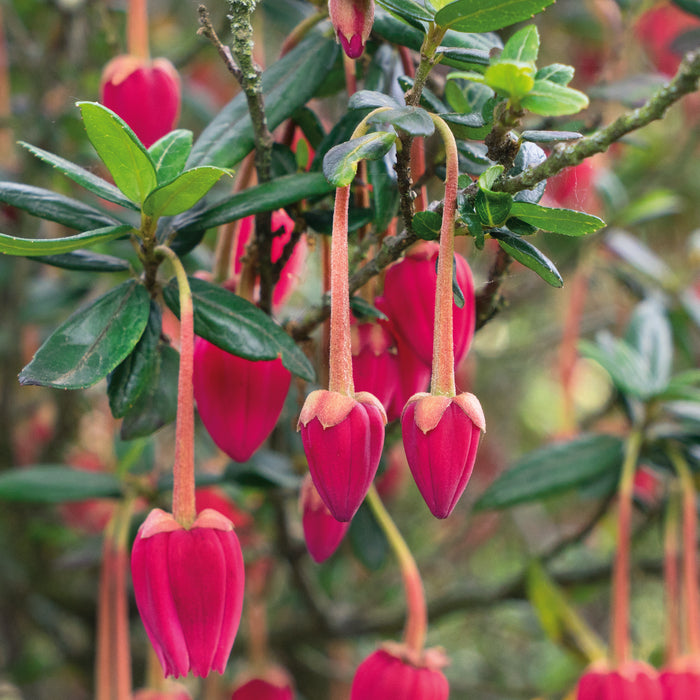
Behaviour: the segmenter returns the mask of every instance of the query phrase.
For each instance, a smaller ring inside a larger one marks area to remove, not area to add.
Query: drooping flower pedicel
[[[348,57],[354,59],[358,58],[362,55],[367,40],[371,32],[374,19],[374,0],[329,0],[329,15],[336,32],[337,37]]]
[[[163,667],[166,676],[185,676],[191,671],[197,676],[204,677],[213,669],[223,674],[239,625],[244,591],[244,571],[242,553],[232,523],[218,512],[208,509],[200,513],[190,528],[186,529],[169,514],[154,508],[140,528],[131,555],[132,575],[137,606],[149,638]]]

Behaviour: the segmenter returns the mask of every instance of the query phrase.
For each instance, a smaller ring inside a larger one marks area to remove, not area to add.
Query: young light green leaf
[[[478,179],[478,183],[479,189],[491,191],[493,185],[503,172],[505,167],[502,165],[493,165],[481,174]]]
[[[25,148],[36,157],[51,165],[67,177],[103,199],[110,202],[138,211],[138,206],[133,202],[124,196],[118,188],[91,172],[64,158],[27,143],[20,141],[19,144]]]
[[[290,336],[266,314],[250,302],[219,286],[194,278],[189,279],[193,297],[195,333],[228,352],[237,356],[252,360],[269,360],[280,357],[284,366],[293,373],[309,381],[313,381],[315,375],[312,365]],[[172,281],[163,290],[164,299],[171,310],[179,316],[179,299],[176,281]]]
[[[538,70],[535,76],[536,80],[547,80],[554,83],[565,86],[573,79],[575,71],[572,66],[557,63],[542,67]]]
[[[543,207],[529,202],[515,202],[510,214],[542,230],[570,236],[583,236],[594,232],[605,226],[605,222],[598,217],[575,210]]]
[[[532,24],[519,30],[509,38],[505,45],[502,53],[498,60],[501,61],[511,61],[527,63],[534,65],[537,60],[540,46],[540,37],[536,26]]]
[[[144,286],[136,280],[128,280],[85,307],[73,313],[41,346],[30,363],[21,372],[18,379],[22,385],[39,385],[67,389],[76,389],[90,386],[106,376],[131,352],[141,336],[148,320],[150,304],[149,296]]]
[[[543,116],[559,116],[575,114],[588,107],[589,101],[587,96],[579,91],[553,82],[549,80],[540,80],[536,79],[533,88],[522,100],[522,107],[534,113]]]
[[[501,248],[519,262],[535,272],[545,281],[552,286],[558,288],[563,286],[562,277],[552,262],[535,247],[515,234],[503,229],[491,231],[491,236],[497,239]]]
[[[193,140],[193,133],[188,130],[180,129],[168,133],[150,146],[148,150],[156,170],[158,184],[165,184],[177,177],[183,171],[192,148]]]
[[[156,171],[150,154],[123,119],[99,103],[89,102],[78,102],[89,139],[103,162],[111,174],[118,188],[133,201],[141,204],[157,183]]]
[[[227,170],[212,166],[200,166],[184,172],[167,184],[159,186],[149,194],[143,204],[143,210],[146,215],[155,218],[163,216],[172,216],[183,212],[189,209],[207,193],[224,174],[231,174]]]
[[[482,32],[495,31],[530,18],[552,4],[555,0],[457,0],[440,9],[435,16],[435,23],[443,27],[447,26],[455,30],[463,32]]]
[[[474,202],[475,211],[484,227],[491,228],[501,226],[507,220],[513,205],[513,200],[511,195],[506,193],[480,189],[477,193]]]
[[[485,83],[496,92],[509,98],[517,103],[532,90],[535,83],[534,76],[535,70],[530,64],[513,61],[499,61],[488,67],[484,75]]]
[[[331,148],[325,156],[323,162],[323,171],[327,181],[337,187],[343,187],[351,184],[355,176],[359,160],[372,160],[381,158],[390,150],[396,139],[396,133],[384,131],[367,134]]]
[[[369,123],[388,123],[396,128],[406,132],[414,136],[431,136],[434,132],[434,124],[429,114],[423,109],[419,107],[404,106],[387,110],[377,114],[369,119]]]
[[[14,237],[0,233],[0,253],[16,256],[42,256],[60,254],[91,246],[98,243],[113,240],[124,236],[134,229],[128,225],[116,225],[85,232],[77,235],[62,238],[46,239],[29,239]]]

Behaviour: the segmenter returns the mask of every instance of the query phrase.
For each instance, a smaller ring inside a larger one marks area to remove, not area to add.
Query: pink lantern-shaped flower
[[[351,700],[448,700],[449,688],[447,680],[440,669],[445,663],[442,653],[431,650],[423,652],[420,660],[411,659],[400,650],[400,645],[385,644],[383,648],[369,655],[357,669],[351,689]]]
[[[337,38],[348,57],[355,59],[360,57],[364,50],[366,42],[371,32],[374,19],[374,0],[329,0],[329,13],[331,21],[336,31]]]
[[[396,333],[402,338],[424,365],[431,367],[433,354],[433,338],[435,314],[435,300],[437,281],[436,266],[439,250],[438,243],[422,241],[413,247],[403,259],[392,265],[386,271],[382,309],[388,316]],[[475,302],[473,278],[467,261],[460,254],[455,254],[457,280],[465,300],[462,309],[453,303],[453,338],[455,367],[466,356],[473,338],[475,326]]]
[[[330,557],[338,547],[349,528],[349,522],[338,522],[331,514],[318,493],[310,475],[307,475],[302,485],[300,495],[300,505],[302,513],[302,525],[307,548],[313,560],[317,563],[321,563]]]
[[[279,358],[268,361],[253,361],[235,356],[200,338],[196,338],[194,354],[194,394],[200,416],[207,430],[218,447],[237,462],[246,462],[271,433],[281,413],[291,381],[291,375]]]
[[[179,75],[171,62],[164,58],[158,58],[151,61],[131,55],[120,55],[111,60],[104,68],[101,81],[101,103],[119,115],[127,123],[144,145],[148,147],[173,129],[179,116],[181,99],[181,88]]]
[[[615,669],[609,669],[604,666],[592,667],[581,677],[577,689],[576,700],[662,700],[662,691],[657,672],[651,667],[639,661],[630,661]]]
[[[422,496],[434,516],[441,519],[449,516],[465,489],[473,469],[481,433],[485,431],[485,418],[479,401],[473,394],[465,393],[452,397],[437,396],[425,393],[413,396],[406,405],[402,417],[402,431],[404,447],[411,472]]]
[[[374,396],[365,392],[356,393],[354,398],[336,391],[316,390],[308,396],[300,415],[298,428],[301,432],[304,447],[313,481],[320,496],[334,518],[342,522],[349,521],[362,503],[376,473],[383,448],[386,414],[382,405]]]
[[[139,529],[132,551],[131,566],[136,603],[145,628],[166,676],[185,676],[191,671],[197,676],[204,677],[213,669],[223,674],[239,625],[244,591],[244,570],[241,549],[231,521],[214,510],[205,510],[198,515],[191,528],[185,529],[170,514],[154,508]]]
[[[292,681],[288,673],[282,668],[275,666],[270,666],[258,675],[238,680],[230,700],[294,700],[294,690]]]

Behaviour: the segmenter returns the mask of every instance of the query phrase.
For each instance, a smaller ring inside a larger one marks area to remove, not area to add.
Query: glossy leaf
[[[520,147],[515,159],[513,168],[507,174],[513,176],[517,175],[530,168],[535,167],[546,160],[547,156],[544,150],[535,143],[523,142]],[[518,192],[513,197],[516,202],[528,202],[536,204],[540,201],[544,193],[546,185],[546,181],[541,181],[531,189]]]
[[[540,45],[540,37],[536,26],[532,24],[522,28],[513,34],[507,41],[499,58],[499,61],[506,60],[534,64],[538,56]]]
[[[130,270],[130,265],[128,261],[118,257],[82,250],[76,250],[71,252],[62,254],[45,256],[34,256],[29,259],[60,268],[79,271],[104,272],[121,272]]]
[[[19,380],[22,385],[40,385],[66,389],[76,389],[90,386],[106,376],[130,353],[143,333],[149,314],[149,296],[144,286],[135,280],[128,280],[83,308],[73,313],[40,347],[32,360],[20,373]]]
[[[510,214],[540,229],[568,236],[583,236],[594,232],[605,226],[605,222],[598,217],[575,210],[543,207],[537,204],[526,202],[515,202]]]
[[[156,171],[152,160],[147,150],[124,120],[101,104],[92,102],[79,102],[79,106],[88,138],[112,176],[118,188],[132,201],[141,203],[157,184]]]
[[[327,180],[336,187],[343,187],[351,184],[356,174],[358,163],[362,160],[370,160],[382,158],[392,147],[396,139],[395,133],[380,131],[370,133],[338,145],[329,150],[323,160],[323,171]]]
[[[501,192],[494,192],[480,189],[477,193],[474,202],[475,210],[482,224],[489,228],[501,226],[507,219],[514,203],[511,195]]]
[[[30,239],[14,237],[4,234],[0,234],[0,253],[15,256],[44,256],[65,253],[122,237],[134,229],[128,225],[116,225],[85,232],[77,235],[62,238]]]
[[[412,223],[413,231],[415,235],[424,240],[438,240],[440,236],[442,218],[439,213],[432,211],[423,211],[415,213]]]
[[[80,501],[93,498],[111,498],[121,496],[121,484],[115,475],[102,472],[90,472],[61,465],[40,465],[6,471],[0,475],[0,500],[8,501],[51,504]]]
[[[66,196],[35,186],[10,182],[0,182],[0,202],[21,209],[39,218],[59,223],[76,230],[84,231],[116,225],[120,222],[115,218],[106,214],[98,209]]]
[[[219,286],[194,278],[190,278],[194,305],[195,333],[229,353],[251,360],[269,360],[280,357],[284,366],[293,373],[312,382],[315,376],[312,365],[290,336],[266,314],[250,302]],[[179,302],[177,284],[173,279],[163,290],[164,299],[171,310],[179,316]]]
[[[536,76],[536,80],[547,80],[557,84],[566,86],[573,79],[575,72],[573,66],[555,63],[538,69]]]
[[[563,131],[537,130],[524,130],[521,135],[522,140],[537,143],[551,143],[578,140],[584,136],[579,132]]]
[[[429,22],[433,20],[433,14],[427,11],[424,5],[418,3],[413,0],[377,0],[381,6],[399,16],[406,19]]]
[[[120,437],[124,440],[128,440],[149,435],[165,425],[169,424],[175,420],[177,409],[177,396],[179,361],[179,353],[168,345],[161,343],[157,349],[153,371],[148,384],[136,400],[134,405],[125,415],[120,432]]]
[[[545,281],[553,287],[563,287],[562,277],[554,265],[544,254],[531,244],[520,237],[504,229],[491,231],[491,236],[497,239],[501,248],[519,262],[535,272]]]
[[[498,93],[508,97],[516,103],[531,91],[535,83],[533,67],[527,63],[500,60],[490,65],[483,77],[484,83]]]
[[[352,95],[348,102],[348,109],[373,109],[381,107],[398,108],[402,106],[397,100],[390,96],[377,91],[367,90],[360,90]]]
[[[368,123],[390,124],[396,128],[415,136],[429,136],[433,134],[435,129],[434,124],[430,116],[426,111],[419,107],[415,107],[405,106],[392,109],[379,113],[369,119]]]
[[[438,11],[434,21],[440,26],[448,26],[457,31],[472,32],[480,32],[495,31],[530,18],[552,4],[555,0],[456,0]]]
[[[310,32],[307,38],[264,72],[262,82],[268,126],[272,131],[300,107],[306,104],[322,83],[338,54],[339,48],[334,40],[317,32]],[[254,147],[253,128],[244,94],[240,93],[222,109],[204,130],[196,142],[188,161],[188,167],[199,165],[213,165],[223,167],[232,167],[242,160]]]
[[[538,501],[571,489],[592,484],[611,472],[620,472],[624,453],[624,442],[616,436],[591,434],[578,437],[572,441],[551,444],[525,456],[498,478],[477,501],[475,508],[479,510],[507,508],[521,503]]]
[[[372,190],[372,201],[374,209],[374,224],[377,231],[385,231],[398,212],[400,198],[396,174],[391,164],[385,158],[368,162],[368,175]]]
[[[159,305],[151,300],[148,321],[141,337],[132,351],[114,370],[108,377],[107,393],[112,414],[115,418],[121,418],[133,407],[136,401],[143,392],[151,383],[156,370],[157,358],[157,348],[159,343],[162,325],[162,315]]]
[[[57,170],[70,179],[105,200],[137,211],[139,207],[129,199],[116,187],[102,178],[74,163],[59,156],[27,143],[21,141],[18,143],[39,159],[51,165]]]
[[[587,96],[579,91],[548,80],[536,79],[532,88],[522,100],[522,106],[533,113],[543,116],[559,116],[575,114],[588,107],[589,101]]]
[[[489,52],[478,49],[441,47],[435,54],[440,57],[440,62],[449,66],[468,71],[476,71],[485,69],[490,63]]]
[[[190,130],[179,129],[168,133],[150,146],[148,150],[155,166],[158,184],[164,184],[176,178],[184,169],[193,145],[193,134]]]
[[[143,210],[146,215],[156,218],[163,216],[172,216],[188,210],[206,194],[227,171],[218,167],[202,166],[184,172],[170,182],[155,189],[150,193],[143,204]]]
[[[363,565],[371,571],[375,571],[382,567],[389,555],[389,544],[383,531],[377,522],[371,510],[367,504],[363,503],[351,521],[348,536],[354,554]]]
[[[374,305],[358,295],[352,295],[350,298],[350,305],[351,311],[354,317],[361,320],[366,319],[375,319],[388,320],[388,317],[382,312],[377,309]],[[326,297],[326,301],[328,301],[329,297]]]

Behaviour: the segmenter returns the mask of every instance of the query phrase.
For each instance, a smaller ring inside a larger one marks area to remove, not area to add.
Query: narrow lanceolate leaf
[[[368,120],[371,123],[388,123],[395,127],[412,135],[417,136],[430,136],[434,131],[434,124],[428,112],[418,107],[405,106],[391,109],[377,114]]]
[[[304,379],[313,381],[315,375],[312,365],[290,336],[266,314],[250,302],[219,286],[194,278],[189,278],[193,296],[195,333],[229,353],[251,360],[270,360],[279,357],[286,368]],[[179,301],[177,284],[173,281],[163,289],[164,299],[171,310],[179,316]]]
[[[101,104],[92,102],[78,103],[89,139],[103,162],[110,172],[117,186],[128,198],[140,204],[157,184],[156,171],[152,160],[147,150],[124,120]]]
[[[268,126],[272,131],[311,98],[327,76],[329,68],[335,62],[339,49],[335,41],[317,32],[311,32],[307,38],[263,73],[262,82]],[[253,128],[244,93],[240,94],[227,104],[205,129],[197,140],[188,161],[188,168],[197,165],[214,165],[222,167],[232,167],[242,160],[254,147]]]
[[[193,133],[188,130],[180,129],[168,133],[150,146],[148,150],[156,170],[158,184],[164,184],[170,182],[182,172],[192,149],[193,141]]]
[[[105,272],[122,272],[130,269],[130,265],[128,261],[115,256],[107,255],[79,249],[71,252],[56,255],[42,256],[33,256],[29,258],[34,261],[65,269],[80,271]]]
[[[72,198],[35,186],[10,182],[0,182],[0,202],[24,210],[34,216],[61,224],[77,230],[84,231],[119,224],[118,220],[97,209]]]
[[[0,500],[39,503],[57,503],[77,501],[93,498],[101,498],[118,497],[121,493],[121,484],[114,474],[81,470],[62,465],[42,465],[7,471],[0,475]]]
[[[30,363],[20,372],[19,379],[21,384],[40,385],[68,389],[84,388],[90,386],[106,376],[111,371],[130,353],[143,333],[149,314],[149,294],[137,280],[129,280],[72,314],[41,346]]]
[[[64,175],[98,196],[107,201],[138,211],[138,206],[130,200],[116,187],[95,174],[68,160],[30,144],[20,141],[19,144],[25,148],[36,157],[51,165]]]
[[[598,217],[574,210],[544,207],[533,203],[515,201],[510,214],[542,230],[570,236],[583,236],[594,232],[604,227],[606,223]]]
[[[65,253],[125,236],[134,229],[128,225],[116,225],[85,232],[77,235],[62,238],[48,239],[27,239],[15,237],[0,233],[0,253],[16,256],[44,256]]]
[[[588,107],[589,101],[587,96],[579,91],[548,80],[535,79],[533,89],[522,99],[522,106],[533,113],[545,116],[559,116],[575,114]]]
[[[391,132],[373,132],[338,145],[330,149],[324,158],[323,165],[323,171],[327,181],[337,187],[343,187],[351,184],[356,174],[358,163],[362,160],[372,160],[381,158],[390,150],[397,136]]]
[[[525,456],[494,482],[478,500],[475,506],[478,510],[506,508],[521,503],[537,501],[574,488],[591,485],[604,478],[612,471],[616,473],[620,470],[623,458],[624,444],[620,438],[608,435],[585,435],[568,442],[549,445]]]
[[[495,31],[527,19],[540,12],[548,6],[553,4],[554,0],[457,0],[440,9],[435,16],[435,21],[439,26],[448,27],[461,32],[479,32]]]
[[[163,216],[172,216],[183,212],[189,209],[206,194],[227,171],[221,168],[210,166],[201,166],[184,172],[170,182],[155,189],[149,194],[143,204],[143,210],[146,215],[155,218]]]
[[[501,248],[519,262],[535,272],[545,281],[552,286],[557,288],[563,286],[563,279],[554,264],[540,251],[534,246],[520,237],[504,229],[491,231],[491,236],[497,239]]]

